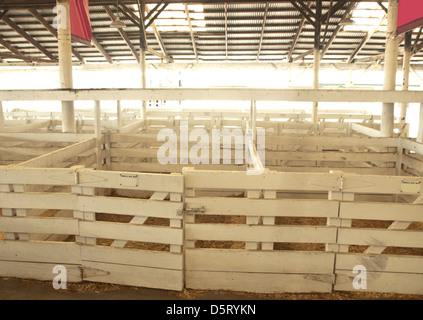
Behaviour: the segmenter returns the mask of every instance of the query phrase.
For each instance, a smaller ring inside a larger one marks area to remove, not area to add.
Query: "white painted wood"
[[[194,207],[204,206],[208,214],[235,215],[244,215],[248,216],[261,213],[263,217],[268,216],[314,217],[336,217],[338,214],[338,203],[322,200],[307,200],[285,199],[255,199],[233,198],[217,198],[186,198],[185,200],[188,208]]]
[[[422,247],[423,239],[423,234],[421,231],[411,230],[399,230],[377,229],[353,228],[351,229],[343,228],[338,229],[338,244],[362,245],[386,247],[390,246],[401,247],[409,247],[418,248]]]
[[[363,254],[355,254],[349,253],[347,254],[337,254],[336,259],[336,269],[345,270],[352,270],[357,265],[363,265],[368,271],[385,272],[412,273],[421,274],[423,273],[423,258],[419,256],[385,255],[375,254],[377,255]]]
[[[119,223],[101,222],[96,222],[80,221],[79,224],[81,236],[88,237],[115,239],[131,241],[139,241],[160,243],[182,245],[182,229],[174,229],[165,227],[145,226],[132,225]]]
[[[42,128],[46,128],[50,126],[50,120],[46,121],[33,121],[24,125],[14,126],[8,126],[2,130],[4,131],[2,132],[11,133],[17,133],[34,132]]]
[[[4,132],[5,126],[5,118],[4,114],[2,101],[0,99],[0,133]]]
[[[271,252],[259,251],[231,250],[207,249],[189,249],[185,251],[186,257],[186,267],[188,271],[211,271],[234,272],[269,273],[311,273],[315,274],[328,273],[332,273],[335,254],[331,253],[319,252],[283,251],[275,251]]]
[[[76,210],[77,198],[75,195],[67,194],[61,194],[31,193],[0,193],[0,207],[10,207],[20,209],[46,209],[69,210]]]
[[[77,235],[79,232],[78,221],[73,219],[60,218],[56,218],[20,217],[6,217],[2,216],[4,217],[0,217],[0,230],[3,232],[30,233],[53,234],[62,234]]]
[[[390,293],[413,294],[423,294],[423,288],[421,284],[423,283],[423,275],[421,274],[395,273],[383,272],[367,272],[367,289],[363,289],[355,290],[352,284],[354,278],[358,274],[353,274],[351,270],[337,270],[337,275],[334,290],[344,291],[383,292]]]
[[[184,176],[186,188],[213,188],[218,189],[224,185],[226,189],[254,189],[259,184],[262,189],[281,190],[300,190],[304,191],[308,190],[319,191],[339,190],[340,174],[309,173],[305,174],[299,173],[286,173],[268,172],[258,176],[248,175],[244,172],[235,172],[213,171],[196,170],[186,172]]]
[[[116,172],[92,170],[82,170],[78,172],[79,181],[79,185],[83,186],[124,189],[141,190],[149,190],[167,192],[174,192],[179,193],[183,192],[183,179],[182,175],[171,175],[151,174],[127,172]],[[125,177],[129,177],[134,180],[135,180],[133,185],[125,184]]]
[[[423,173],[423,161],[421,161],[419,160],[406,155],[403,155],[401,159],[403,164],[414,169]]]
[[[9,261],[0,261],[0,276],[5,277],[13,277],[27,279],[32,279],[46,281],[52,281],[57,274],[53,274],[53,268],[58,264],[44,263],[23,262]],[[81,271],[79,265],[63,264],[67,271],[67,281],[71,283],[81,282]]]
[[[93,149],[95,146],[95,139],[90,139],[85,141],[77,143],[69,147],[55,151],[46,155],[41,156],[31,160],[21,163],[20,166],[25,167],[50,167],[55,163],[64,161],[68,159],[76,156],[86,151]]]
[[[118,248],[94,246],[81,246],[81,260],[88,261],[110,263],[126,265],[141,266],[155,268],[178,270],[183,270],[183,257],[181,254],[177,254],[165,252],[152,251],[126,248]]]
[[[366,126],[361,124],[355,123],[351,123],[351,129],[356,132],[359,133],[366,135],[370,137],[384,137],[384,136],[380,131]]]
[[[96,274],[90,275],[91,274],[84,275],[83,280],[90,281],[108,283],[113,283],[122,285],[143,287],[160,289],[178,291],[183,291],[183,276],[182,272],[178,270],[174,270],[155,268],[151,268],[127,265],[102,263],[87,261],[83,261],[83,268],[89,268],[102,271]]]
[[[228,290],[261,293],[299,292],[331,292],[332,288],[332,283],[334,276],[330,274],[321,275],[315,274],[296,274],[254,273],[217,272],[216,272],[206,271],[186,271],[186,288],[209,290]]]
[[[254,212],[255,215],[248,215],[246,218],[246,224],[250,226],[253,225],[258,225],[262,224],[261,217],[257,215],[259,211]],[[246,250],[261,250],[261,244],[260,242],[250,241],[246,241],[245,246]],[[248,199],[259,199],[261,196],[261,190],[246,190],[246,195]]]
[[[311,102],[315,101],[324,102],[353,102],[420,103],[423,99],[423,93],[419,91],[372,90],[360,89],[302,89],[294,88],[282,89],[236,88],[159,88],[149,88],[145,89],[90,89],[56,90],[52,89],[44,90],[0,90],[0,101],[72,101],[109,100],[113,101],[120,100],[133,100],[137,101],[144,100],[219,100],[258,101],[292,101]]]
[[[401,203],[377,203],[367,202],[363,203],[357,202],[350,202],[352,203],[342,202],[340,209],[340,217],[343,218],[357,219],[378,220],[384,220],[391,221],[389,220],[416,221],[423,222],[423,218],[422,213],[423,207],[418,205],[405,204]]]
[[[186,239],[228,241],[275,242],[323,243],[334,243],[336,240],[336,228],[319,226],[276,226],[236,225],[214,224],[198,224],[194,225],[188,224],[186,227]]]
[[[15,241],[0,241],[0,260],[28,262],[56,263],[59,264],[81,264],[81,259],[80,248],[77,244],[73,243],[43,242],[35,242],[31,241],[27,242]]]
[[[179,220],[183,218],[177,215],[177,210],[182,210],[183,206],[183,203],[178,203],[166,201],[156,201],[140,199],[131,199],[108,197],[83,197],[78,197],[77,209],[83,211],[91,211],[114,214],[129,215],[140,216],[144,217],[148,216],[154,217],[178,219]]]
[[[17,141],[40,142],[73,142],[77,143],[78,142],[85,141],[92,138],[92,134],[85,134],[63,133],[0,133],[0,139],[3,141]]]
[[[420,104],[419,122],[417,137],[416,141],[419,143],[423,143],[423,103]]]

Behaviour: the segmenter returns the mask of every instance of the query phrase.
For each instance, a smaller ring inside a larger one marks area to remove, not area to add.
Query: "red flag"
[[[397,29],[397,35],[414,29],[418,27],[423,25],[423,0],[399,0],[398,18]]]
[[[89,12],[89,0],[69,0],[70,10],[70,21],[71,27],[72,41],[79,42],[91,46],[92,35],[92,31]]]

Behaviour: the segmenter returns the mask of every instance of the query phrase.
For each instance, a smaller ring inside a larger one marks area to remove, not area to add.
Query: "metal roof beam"
[[[186,16],[187,16],[187,20],[189,25],[191,38],[192,45],[196,60],[198,63],[199,59],[198,52],[196,44],[193,30],[190,16],[189,11],[188,4],[186,3],[184,3]]]
[[[36,40],[20,27],[14,22],[6,15],[2,17],[2,20],[7,24],[16,32],[24,38],[35,47],[39,50],[50,59],[54,61],[55,61],[59,60],[50,52]]]
[[[257,61],[259,61],[264,37],[265,30],[267,17],[269,5],[269,4],[267,1],[265,8],[263,19],[263,21],[261,33],[260,39],[258,52],[257,55]]]
[[[124,30],[119,28],[120,29],[117,29],[119,33],[127,45],[131,52],[134,57],[138,63],[140,62],[140,58],[138,53],[137,51],[131,42]],[[105,5],[104,8],[106,12],[110,18],[112,22],[116,21],[116,17],[115,16],[111,10],[109,6]]]
[[[56,39],[58,38],[58,34],[56,29],[55,28],[51,26],[51,24],[47,22],[41,14],[35,9],[28,9],[29,12],[46,28]],[[72,52],[75,57],[82,63],[85,64],[85,61],[81,54],[74,48],[72,46]]]

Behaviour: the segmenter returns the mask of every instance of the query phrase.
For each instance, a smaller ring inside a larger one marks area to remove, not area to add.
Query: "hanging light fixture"
[[[117,11],[116,20],[113,21],[110,25],[111,28],[120,29],[122,29],[126,27],[126,24],[122,21],[120,20],[119,13],[119,0],[117,0],[116,3]]]
[[[352,25],[356,23],[355,22],[351,17],[352,16],[350,16],[343,18],[339,23],[339,25],[344,26]]]

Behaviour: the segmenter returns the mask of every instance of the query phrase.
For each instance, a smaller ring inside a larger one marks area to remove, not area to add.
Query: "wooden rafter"
[[[4,58],[13,59],[23,60],[27,62],[47,63],[56,63],[56,62],[49,59],[42,59],[28,56],[21,54],[2,53],[0,53],[0,57]]]
[[[152,9],[148,11],[150,12],[147,12],[147,14],[145,18],[145,20],[148,20],[156,11],[165,1],[166,0],[162,0]]]
[[[35,47],[50,59],[54,61],[57,61],[58,59],[35,39],[25,31],[14,22],[6,15],[2,17],[3,21],[10,26],[13,30],[19,34]]]
[[[257,56],[257,61],[259,61],[262,47],[265,31],[267,16],[268,14],[269,4],[267,1],[265,8],[263,19],[263,21],[261,33],[259,45]]]
[[[321,57],[321,61],[325,55],[334,41],[340,31],[342,30],[343,26],[339,24],[338,24],[336,28],[332,33],[332,35],[324,46],[322,50]],[[357,3],[351,2],[345,12],[341,19],[342,20],[349,16],[354,9],[357,5]]]
[[[28,9],[29,12],[46,28],[56,39],[58,38],[58,34],[56,29],[49,23],[45,20],[43,16],[35,9]],[[85,61],[81,54],[73,47],[72,48],[72,52],[75,57],[82,63],[85,63]]]
[[[414,42],[413,49],[413,51],[415,51],[417,47],[417,44],[419,40],[423,30],[423,26],[421,27],[420,28]]]
[[[165,10],[168,5],[168,3],[164,3],[160,9],[153,15],[155,16],[150,17],[149,21],[145,26],[146,30],[153,22],[154,24],[155,19]],[[146,18],[145,20],[147,20]]]
[[[196,59],[197,63],[199,60],[198,53],[193,30],[190,16],[189,11],[188,4],[186,3],[184,3],[186,16],[187,16],[187,19],[190,30],[191,38],[193,49]]]
[[[324,23],[328,20],[329,20],[331,16],[345,5],[348,1],[349,0],[339,0],[324,14],[321,17],[321,22]]]
[[[313,17],[309,15],[308,12],[308,11],[312,11],[302,2],[301,1],[302,5],[300,5],[294,0],[290,0],[291,4],[296,8],[309,23],[315,27],[316,27],[316,21],[311,18]],[[304,7],[307,7],[308,10],[304,10]],[[315,18],[314,12],[313,15]]]
[[[227,3],[224,4],[225,18],[225,50],[226,60],[228,60],[228,16]]]
[[[351,63],[357,55],[365,45],[371,38],[373,35],[377,30],[387,16],[387,14],[383,14],[385,15],[378,21],[377,25],[373,26],[372,29],[367,32],[365,37],[364,37],[360,43],[348,59],[347,63]]]
[[[16,55],[25,55],[22,53],[15,47],[9,42],[0,37],[0,45],[1,45],[7,49],[11,52]]]
[[[293,41],[290,46],[289,49],[287,57],[289,62],[292,62],[292,55],[294,51],[300,35],[305,24],[306,18],[302,15],[301,14],[301,19],[299,24],[295,35]]]
[[[112,59],[105,49],[104,48],[96,38],[93,34],[92,38],[92,42],[97,49],[103,56],[108,62],[109,64],[113,64],[114,63]]]
[[[153,32],[161,50],[165,60],[169,61],[170,62],[174,62],[173,58],[169,55],[166,49],[165,45],[159,32],[157,27],[154,22],[151,25]],[[149,13],[149,10],[147,5],[146,8],[146,12]]]
[[[138,53],[136,49],[132,43],[131,42],[126,33],[123,29],[117,29],[119,33],[127,45],[131,52],[134,57],[138,63],[140,62],[140,58]],[[106,12],[110,18],[112,22],[116,21],[116,18],[110,7],[106,5],[104,8]]]
[[[139,20],[140,38],[140,48],[142,51],[146,51],[147,47],[147,40],[145,22],[145,11],[146,5],[144,0],[137,0],[139,16]],[[128,8],[124,5],[123,4],[124,8]],[[119,4],[120,3],[122,2],[119,0]]]

